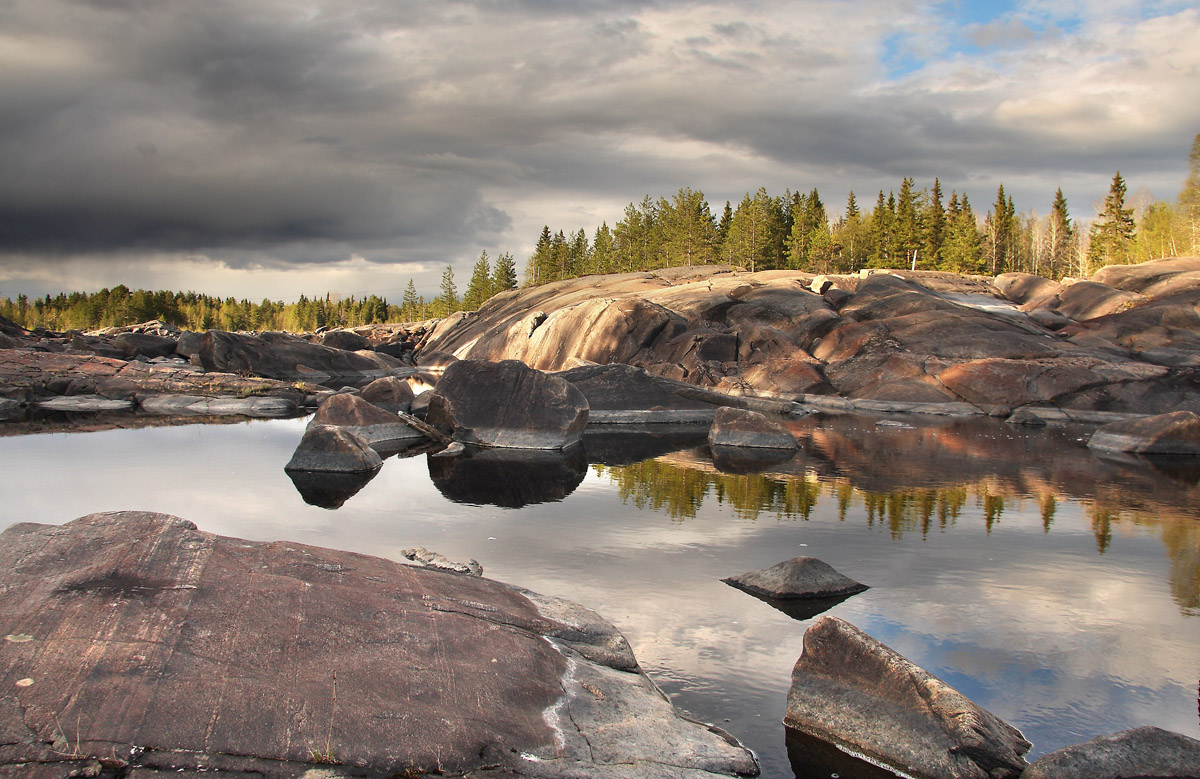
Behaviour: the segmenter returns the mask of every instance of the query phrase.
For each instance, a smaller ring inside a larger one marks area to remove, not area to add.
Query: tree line
[[[583,275],[652,270],[668,267],[726,263],[751,270],[789,269],[821,273],[842,273],[864,268],[906,268],[992,275],[1018,270],[1049,277],[1086,276],[1103,266],[1200,252],[1200,138],[1197,134],[1189,158],[1189,175],[1176,201],[1127,204],[1126,183],[1118,170],[1097,216],[1086,231],[1071,216],[1061,187],[1055,193],[1049,214],[1019,213],[1002,183],[988,211],[980,218],[965,192],[951,191],[948,200],[938,178],[931,187],[918,189],[912,177],[903,178],[898,191],[879,191],[873,207],[864,208],[852,190],[841,213],[832,220],[817,188],[772,197],[765,188],[746,194],[735,208],[728,200],[718,217],[701,191],[683,187],[669,198],[630,203],[614,227],[603,222],[589,238],[584,228],[570,233],[544,226],[526,266],[525,284],[536,285]]]

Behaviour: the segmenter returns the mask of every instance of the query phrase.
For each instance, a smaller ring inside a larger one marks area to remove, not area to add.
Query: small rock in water
[[[471,559],[466,563],[452,561],[440,553],[430,551],[424,547],[405,548],[401,553],[404,558],[419,563],[423,566],[471,576],[482,576],[483,568],[476,560]]]

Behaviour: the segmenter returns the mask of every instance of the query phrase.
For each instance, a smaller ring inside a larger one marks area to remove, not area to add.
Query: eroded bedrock
[[[612,626],[584,608],[481,578],[418,568],[374,557],[284,542],[252,542],[200,532],[188,521],[160,514],[122,512],[89,515],[62,526],[15,524],[0,536],[0,679],[0,772],[17,765],[24,775],[66,775],[72,771],[155,772],[234,771],[269,777],[298,777],[317,767],[326,776],[685,777],[689,779],[757,773],[753,757],[722,732],[681,718],[638,668],[626,642]]]

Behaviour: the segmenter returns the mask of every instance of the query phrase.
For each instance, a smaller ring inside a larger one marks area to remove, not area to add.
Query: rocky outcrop
[[[377,379],[371,382],[360,391],[359,396],[364,400],[389,412],[409,412],[414,395],[411,385],[407,382],[395,376],[389,376]]]
[[[721,579],[726,583],[755,594],[778,599],[825,598],[854,594],[867,590],[867,586],[845,576],[826,563],[816,558],[802,556],[779,563],[766,569],[744,573],[737,576]]]
[[[318,471],[351,473],[374,472],[381,467],[382,461],[379,455],[365,442],[346,430],[334,426],[309,424],[291,459],[285,467],[285,471]]]
[[[708,441],[711,447],[742,447],[762,449],[771,449],[794,450],[797,444],[794,436],[782,425],[757,412],[741,409],[723,407],[716,411],[708,436]]]
[[[1005,274],[995,279],[929,272],[877,271],[849,277],[824,277],[818,285],[810,274],[787,271],[742,273],[723,266],[581,278],[506,293],[488,302],[476,313],[436,327],[420,348],[470,359],[518,359],[542,370],[562,370],[589,363],[633,365],[656,375],[733,395],[809,402],[812,397],[833,394],[857,402],[963,408],[1006,417],[1014,408],[1032,404],[1069,409],[1153,414],[1184,408],[1200,411],[1200,281],[1200,260],[1171,260],[1102,271],[1091,281],[1060,284],[1024,274]]]
[[[0,547],[0,651],[10,686],[0,710],[3,772],[40,765],[45,775],[233,775],[275,778],[428,775],[531,777],[675,777],[679,779],[756,774],[754,758],[725,734],[680,717],[642,673],[617,630],[589,612],[478,577],[453,575],[372,557],[297,544],[251,542],[204,533],[179,518],[135,512],[87,516],[61,527],[19,523],[4,531]]]
[[[1182,455],[1200,455],[1200,415],[1190,411],[1178,411],[1172,413],[1113,423],[1100,427],[1089,439],[1088,446],[1093,449],[1141,454]]]
[[[580,443],[588,418],[588,403],[582,393],[567,381],[530,368],[514,359],[496,363],[468,360],[449,363],[431,398],[426,415],[426,422],[449,433],[459,442],[490,447],[534,449],[562,449]]]
[[[1200,776],[1200,741],[1183,735],[1152,727],[1141,727],[1112,735],[1098,737],[1085,743],[1061,749],[1039,758],[1022,774],[1022,779],[1195,779]]]
[[[312,343],[289,333],[267,332],[257,335],[208,330],[200,339],[197,349],[198,360],[205,370],[252,375],[284,380],[306,379],[319,382],[332,377],[378,377],[393,374],[401,365],[387,357],[371,352],[352,352]]]
[[[1028,765],[1022,757],[1031,747],[1018,731],[968,700],[960,693],[848,623],[828,615],[817,620],[804,635],[804,650],[794,669],[784,724],[919,779],[1016,779]]]

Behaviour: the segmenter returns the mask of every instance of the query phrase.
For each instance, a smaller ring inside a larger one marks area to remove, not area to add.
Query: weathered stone
[[[773,449],[795,450],[796,446],[795,437],[783,426],[759,413],[747,410],[724,407],[716,410],[708,438],[710,446],[734,446]]]
[[[49,398],[37,401],[39,407],[50,410],[72,412],[96,412],[124,410],[134,407],[134,402],[129,400],[112,399],[95,395],[75,395]]]
[[[337,427],[349,433],[362,442],[378,449],[387,450],[393,442],[424,438],[423,434],[406,424],[395,414],[373,405],[357,395],[346,393],[338,393],[324,400],[309,422],[309,427]]]
[[[1082,744],[1068,747],[1047,754],[1032,763],[1022,775],[1022,779],[1200,779],[1200,741],[1183,735],[1153,727],[1142,727],[1111,735],[1098,737]]]
[[[1020,425],[1031,427],[1046,427],[1047,421],[1042,415],[1027,407],[1016,409],[1005,421],[1009,424]]]
[[[1183,410],[1177,412],[1107,424],[1097,430],[1088,441],[1088,447],[1095,449],[1143,454],[1169,454],[1200,455],[1200,415],[1191,411]]]
[[[113,339],[113,344],[122,350],[126,359],[131,359],[141,355],[148,358],[164,357],[175,353],[177,348],[177,340],[173,338],[138,332],[131,332],[118,335]]]
[[[306,471],[365,472],[378,470],[383,463],[378,454],[367,444],[345,430],[337,427],[310,424],[306,429],[303,437],[289,462],[285,467],[286,471]]]
[[[693,385],[649,374],[644,369],[622,364],[582,366],[554,374],[575,386],[587,400],[590,411],[605,410],[712,410],[726,400],[716,393],[699,390]]]
[[[1042,299],[1053,299],[1062,289],[1062,285],[1057,282],[1029,273],[1010,272],[996,276],[993,283],[995,287],[1005,298],[1018,304],[1025,304]]]
[[[925,779],[1017,779],[1027,765],[1022,756],[1032,747],[1018,731],[976,705],[955,690],[845,621],[828,616],[819,618],[805,634],[803,653],[794,668],[785,721],[787,726],[862,755],[909,776]]]
[[[249,374],[278,379],[319,379],[334,376],[377,376],[391,375],[395,370],[372,352],[369,356],[312,343],[288,333],[266,332],[257,336],[219,331],[207,331],[201,338],[198,350],[199,361],[206,370]]]
[[[156,414],[189,416],[206,415],[238,415],[259,418],[278,418],[291,416],[297,412],[297,405],[293,399],[281,397],[254,397],[177,395],[158,395],[141,398],[140,405],[143,411]]]
[[[772,598],[787,599],[810,598],[823,598],[854,594],[867,590],[867,586],[841,574],[828,564],[816,558],[800,556],[777,564],[768,568],[722,579],[725,583],[750,592]]]
[[[483,576],[483,568],[476,560],[471,559],[466,563],[455,562],[440,553],[431,551],[424,547],[405,548],[400,552],[403,557],[424,567],[455,573],[473,576]]]
[[[411,385],[406,381],[394,376],[376,379],[364,387],[359,394],[362,399],[388,412],[409,411],[414,395]]]
[[[426,418],[429,423],[453,434],[455,439],[465,443],[495,447],[539,449],[562,449],[580,442],[587,423],[588,403],[583,394],[567,381],[532,369],[514,359],[495,363],[470,360],[453,362],[447,367],[430,400]]]
[[[339,330],[325,332],[320,338],[320,342],[323,346],[354,352],[371,348],[370,342],[366,337],[350,331]]]
[[[752,756],[719,732],[679,717],[649,680],[623,658],[611,665],[599,664],[624,643],[615,629],[594,615],[578,620],[569,609],[543,605],[516,588],[477,577],[457,576],[368,556],[286,542],[260,543],[211,535],[178,518],[134,512],[87,516],[61,527],[18,523],[5,531],[0,542],[0,633],[31,638],[1,645],[9,678],[35,681],[6,691],[0,714],[6,764],[43,766],[53,777],[104,766],[130,776],[254,775],[269,778],[421,775],[696,779],[757,772]]]

